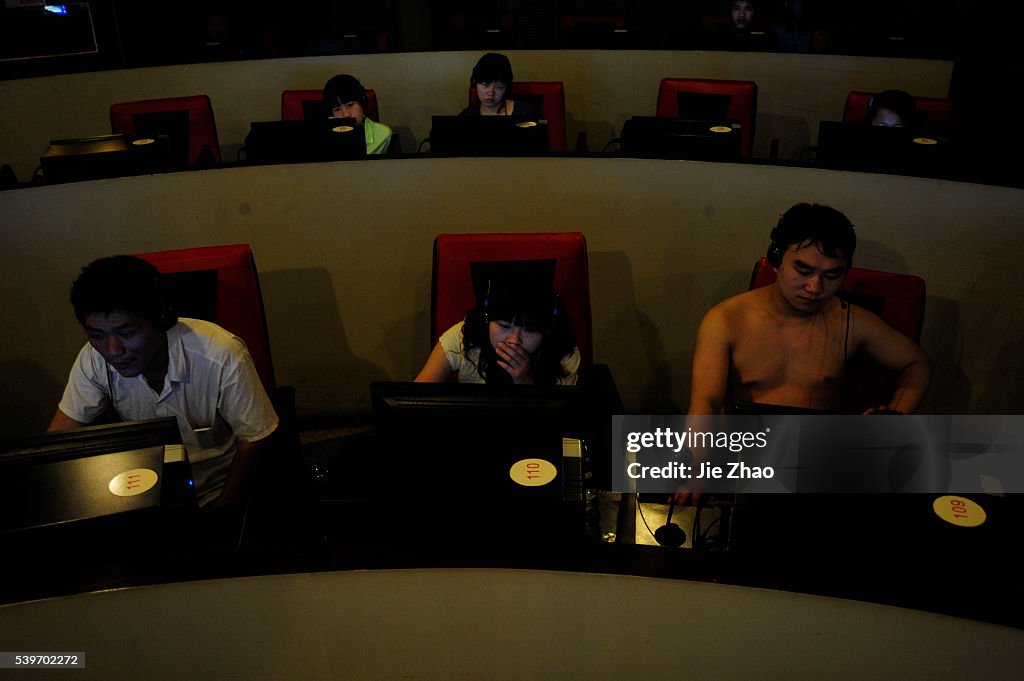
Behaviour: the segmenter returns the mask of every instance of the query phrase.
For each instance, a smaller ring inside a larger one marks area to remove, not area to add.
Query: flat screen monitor
[[[253,163],[299,163],[358,159],[367,157],[363,126],[352,119],[323,119],[252,122],[244,146],[247,159]]]
[[[942,175],[951,171],[951,158],[948,141],[940,137],[903,128],[896,128],[832,121],[821,121],[819,125],[816,156],[818,165],[829,168],[929,175]]]
[[[45,181],[49,183],[68,182],[166,172],[174,169],[169,138],[161,135],[153,136],[138,133],[105,135],[83,138],[53,140],[39,159]]]
[[[431,154],[454,156],[523,155],[541,155],[549,152],[547,126],[546,122],[517,117],[497,116],[433,116],[430,137]]]
[[[584,403],[582,389],[576,386],[494,385],[447,383],[373,382],[370,391],[378,443],[421,485],[444,488],[464,496],[520,495],[525,491],[509,481],[509,468],[517,461],[533,458],[544,459],[561,470],[564,438],[584,439]],[[551,494],[560,499],[556,484],[545,490],[529,491],[530,496]],[[444,476],[434,475],[440,461],[449,465]]]
[[[651,158],[722,161],[739,159],[742,137],[742,126],[738,121],[725,119],[678,119],[648,116],[634,116],[625,122],[620,139],[622,155]]]
[[[135,133],[144,137],[154,138],[160,136],[166,137],[169,145],[172,165],[175,170],[182,170],[187,168],[189,160],[189,110],[172,110],[170,111],[154,111],[138,112],[131,115]],[[209,156],[202,161],[211,162],[213,156]],[[203,153],[210,155],[210,149],[204,149]]]
[[[378,433],[386,437],[404,438],[424,432],[448,432],[453,427],[478,435],[487,433],[507,436],[535,433],[555,433],[560,436],[579,437],[583,426],[584,406],[582,388],[577,386],[503,385],[444,383],[382,382],[370,383],[371,402]]]
[[[583,394],[577,386],[496,386],[449,383],[373,382],[370,391],[376,429],[364,439],[342,443],[328,477],[319,484],[318,497],[331,522],[352,533],[400,532],[403,537],[427,536],[436,541],[450,535],[463,534],[502,541],[581,534],[585,530],[584,499],[585,442],[582,438]]]
[[[676,93],[679,118],[689,120],[724,120],[728,118],[728,111],[732,98],[732,94],[706,93],[680,91]]]
[[[176,419],[168,418],[92,426],[52,433],[0,444],[0,535],[150,509],[195,506],[195,495],[188,463]]]

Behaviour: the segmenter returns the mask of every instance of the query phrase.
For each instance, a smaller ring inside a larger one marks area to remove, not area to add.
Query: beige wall
[[[925,410],[941,413],[1019,413],[1024,402],[1024,275],[1018,263],[1024,246],[1019,217],[1024,213],[1024,190],[934,180],[771,166],[622,159],[377,159],[339,163],[236,168],[61,185],[0,192],[0,221],[6,234],[0,256],[3,327],[0,355],[2,433],[41,429],[54,408],[73,357],[84,339],[67,303],[68,286],[82,264],[99,255],[240,242],[251,243],[260,269],[279,383],[295,385],[302,416],[366,412],[369,380],[411,378],[429,352],[429,293],[432,239],[441,231],[583,231],[589,240],[596,360],[610,364],[628,410],[635,413],[678,411],[687,407],[695,327],[708,306],[746,288],[750,267],[767,246],[769,228],[788,205],[803,200],[828,203],[848,213],[859,228],[858,266],[920,275],[927,280],[928,296],[923,344],[938,365]]]
[[[406,151],[414,151],[429,132],[431,114],[456,113],[465,105],[468,77],[479,52],[425,52],[232,62],[109,71],[53,77],[0,81],[0,163],[10,163],[20,181],[28,182],[50,140],[109,133],[109,106],[113,102],[205,93],[211,97],[225,161],[234,161],[252,121],[280,118],[280,92],[285,89],[320,88],[330,75],[347,70],[378,93],[383,120],[397,129]],[[839,119],[847,91],[901,88],[920,96],[948,97],[952,62],[820,55],[678,51],[541,51],[509,52],[518,80],[563,80],[566,90],[568,143],[572,149],[578,132],[586,132],[590,150],[600,152],[630,116],[654,114],[658,84],[664,76],[755,80],[759,87],[755,156],[767,157],[773,137],[780,139],[780,156],[786,159],[814,141],[819,119]]]
[[[565,572],[437,569],[306,573],[164,584],[4,606],[0,612],[7,650],[85,652],[85,669],[25,672],[31,679],[111,679],[131,676],[151,681],[219,678],[270,679],[425,679],[468,680],[656,679],[673,678],[835,680],[970,678],[1009,679],[1020,673],[1024,635],[1022,630],[912,610],[833,598],[700,582]]]

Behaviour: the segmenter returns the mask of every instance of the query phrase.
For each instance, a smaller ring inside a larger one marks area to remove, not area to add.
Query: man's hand
[[[864,411],[863,414],[866,415],[876,414],[887,415],[894,414],[901,415],[904,413],[888,405],[881,405],[876,407],[872,407]]]

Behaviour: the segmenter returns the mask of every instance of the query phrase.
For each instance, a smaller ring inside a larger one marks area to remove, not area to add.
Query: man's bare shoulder
[[[768,291],[767,287],[741,293],[726,299],[713,307],[706,313],[705,318],[716,322],[729,324],[744,320],[765,309]]]

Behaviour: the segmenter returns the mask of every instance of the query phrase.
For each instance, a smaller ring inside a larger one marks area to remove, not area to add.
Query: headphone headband
[[[489,301],[491,293],[493,279],[488,278],[487,290],[483,299],[482,304],[483,317],[485,322],[489,322]],[[558,292],[554,290],[552,304],[552,323],[558,318],[561,305],[560,296]]]

